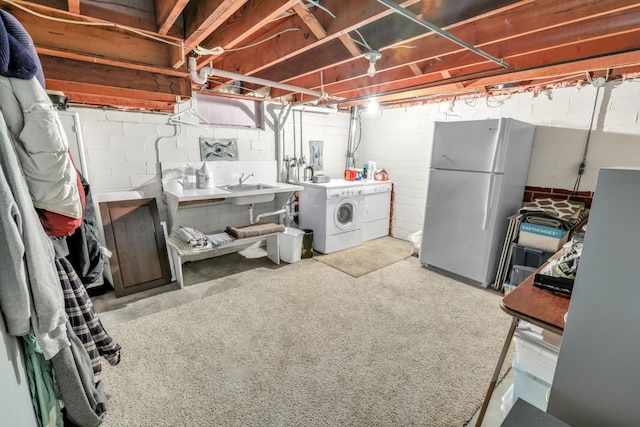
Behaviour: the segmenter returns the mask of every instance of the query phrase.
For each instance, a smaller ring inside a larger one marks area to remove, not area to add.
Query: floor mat
[[[410,242],[391,237],[384,237],[377,239],[368,241],[359,246],[334,253],[325,255],[319,254],[315,256],[317,260],[356,278],[390,265],[405,258],[411,256],[412,250]]]

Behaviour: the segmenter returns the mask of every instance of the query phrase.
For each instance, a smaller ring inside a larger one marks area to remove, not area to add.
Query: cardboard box
[[[540,249],[544,251],[556,252],[568,239],[568,232],[561,229],[526,223],[521,223],[518,242],[519,245]]]

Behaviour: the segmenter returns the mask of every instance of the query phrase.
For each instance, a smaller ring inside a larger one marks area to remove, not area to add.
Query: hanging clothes
[[[5,11],[0,14],[0,107],[17,153],[35,208],[40,210],[43,223],[50,236],[69,236],[80,225],[83,214],[84,195],[80,191],[81,185],[70,155],[67,138],[58,114],[45,90],[39,60],[30,37],[18,21]]]
[[[68,260],[63,257],[55,261],[64,295],[66,311],[75,334],[83,344],[91,360],[94,375],[99,375],[101,371],[100,355],[104,357],[112,365],[117,365],[120,361],[121,347],[106,332],[96,312],[86,289],[78,277]]]
[[[0,241],[0,309],[10,335],[23,336],[33,331],[37,342],[24,341],[33,350],[36,343],[42,351],[42,358],[32,357],[31,367],[47,368],[39,362],[50,360],[59,398],[65,403],[63,415],[72,425],[92,427],[101,424],[106,414],[107,399],[100,382],[96,383],[90,356],[67,319],[61,281],[56,268],[64,272],[69,284],[79,280],[68,275],[74,270],[66,260],[57,262],[51,237],[70,236],[83,220],[84,194],[80,192],[81,183],[68,150],[68,142],[57,112],[45,92],[40,63],[30,37],[18,21],[5,11],[0,11],[0,173],[0,231],[5,236]],[[34,404],[43,422],[59,424],[60,417],[50,404],[50,382],[37,376],[34,368],[30,386],[39,399]],[[83,317],[85,312],[93,313],[93,321],[85,320],[86,328],[97,336],[110,359],[119,361],[119,346],[106,337],[90,301],[77,310]]]
[[[34,335],[29,334],[22,337],[22,341],[25,355],[25,363],[32,397],[32,401],[40,427],[62,427],[64,423],[58,397],[55,388],[51,361],[45,359]]]
[[[66,317],[63,294],[55,267],[53,246],[49,238],[44,232],[35,210],[4,119],[4,115],[0,114],[0,198],[0,229],[4,237],[0,242],[0,308],[4,316],[8,332],[15,336],[22,336],[33,330],[43,351],[45,359],[49,360],[62,349],[70,345],[65,331],[66,325]]]
[[[85,196],[86,202],[85,213],[80,227],[70,236],[66,238],[69,252],[67,258],[82,282],[86,285],[92,284],[102,278],[104,270],[104,260],[102,256],[102,246],[99,237],[99,233],[95,209],[91,194],[90,185],[82,175],[78,173],[81,181]]]
[[[58,353],[51,360],[54,370],[54,374],[60,397],[64,403],[64,416],[76,426],[87,427],[92,427],[100,425],[106,415],[108,399],[104,391],[101,381],[95,382],[91,361],[82,343],[74,333],[71,324],[67,324],[66,333],[71,345]]]

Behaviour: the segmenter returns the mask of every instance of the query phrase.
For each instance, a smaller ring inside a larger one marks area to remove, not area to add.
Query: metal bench
[[[224,244],[216,248],[199,249],[186,251],[181,248],[170,239],[166,240],[169,251],[169,256],[174,268],[176,279],[181,289],[184,287],[184,282],[182,268],[182,264],[186,262],[211,258],[237,252],[240,248],[247,247],[256,242],[266,240],[267,257],[276,264],[280,265],[279,244],[279,232],[232,240],[234,241]]]

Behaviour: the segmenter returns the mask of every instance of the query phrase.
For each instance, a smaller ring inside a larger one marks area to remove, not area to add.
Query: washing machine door
[[[340,230],[345,231],[356,229],[357,206],[355,201],[349,198],[338,201],[334,209],[333,218],[335,226]]]

